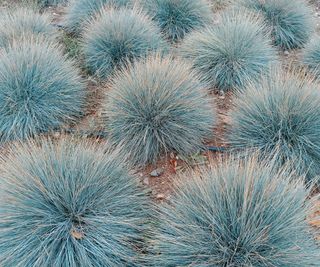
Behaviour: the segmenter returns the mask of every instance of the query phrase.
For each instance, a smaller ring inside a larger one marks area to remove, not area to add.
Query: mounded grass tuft
[[[84,33],[83,46],[83,50],[84,56],[88,70],[103,79],[111,75],[115,70],[136,59],[145,57],[159,50],[165,52],[169,50],[169,45],[163,40],[159,29],[143,14],[140,11],[128,9],[108,9],[102,11],[100,15],[92,22],[88,26]]]
[[[14,42],[19,42],[18,40],[24,37],[32,35],[41,36],[49,40],[52,40],[56,37],[57,33],[54,27],[50,24],[51,22],[50,17],[44,14],[40,14],[31,9],[25,8],[19,8],[17,9],[1,11],[0,14],[0,48],[6,48]]]
[[[167,38],[173,42],[176,42],[184,38],[184,36],[193,30],[197,30],[211,23],[213,14],[212,15],[210,4],[205,0],[138,0],[139,5],[148,13],[161,28],[163,32],[167,37]]]
[[[272,37],[276,45],[284,49],[302,48],[311,36],[314,30],[314,22],[312,10],[304,0],[242,0],[238,2],[242,5],[263,15],[267,24],[272,28]]]
[[[224,91],[236,88],[242,90],[245,88],[249,81],[259,82],[261,78],[262,74],[267,74],[271,64],[276,63],[277,57],[275,49],[271,46],[265,26],[259,18],[253,14],[241,10],[237,11],[233,10],[223,14],[219,24],[191,34],[186,38],[178,50],[179,54],[184,58],[191,61],[195,70],[199,72],[203,80],[215,88]]]
[[[183,61],[174,60],[170,57],[164,57],[157,56],[133,64],[130,68],[117,74],[111,83],[112,90],[108,94],[103,105],[103,113],[104,123],[112,143],[123,146],[123,153],[130,155],[130,159],[136,164],[154,163],[162,155],[175,150],[182,157],[198,151],[202,146],[202,142],[212,134],[212,130],[215,120],[214,110],[203,86],[196,75],[191,70],[191,66]]]
[[[267,155],[276,155],[278,159],[277,161],[280,165],[286,162],[294,162],[293,168],[295,172],[302,175],[307,174],[307,180],[312,180],[320,174],[320,103],[319,86],[307,78],[298,78],[305,75],[285,73],[279,71],[275,71],[270,79],[265,79],[258,85],[252,85],[248,86],[244,94],[240,94],[235,98],[233,110],[231,114],[231,125],[229,131],[227,141],[233,149],[240,150],[252,149],[257,150]]]
[[[111,6],[116,8],[128,6],[132,4],[132,0],[73,0],[68,8],[64,24],[69,32],[72,32],[76,34],[80,34],[84,25],[92,20],[95,14],[100,10],[105,7]]]
[[[10,47],[7,52],[1,54],[0,61],[0,142],[3,142],[14,139],[24,139],[60,127],[65,123],[73,122],[82,112],[85,102],[85,98],[86,94],[84,86],[80,77],[72,62],[66,59],[64,55],[60,52],[62,48],[51,43],[45,42],[42,39],[24,40],[23,42]]]
[[[318,36],[314,36],[306,46],[303,51],[302,60],[303,63],[319,80],[320,76],[320,37]]]
[[[53,266],[60,267],[93,266],[97,267],[114,266],[144,266],[140,260],[140,253],[144,246],[144,240],[148,235],[150,204],[146,195],[139,186],[138,180],[128,172],[127,166],[121,159],[117,153],[106,152],[104,148],[95,146],[85,141],[77,141],[70,138],[64,138],[60,141],[44,140],[9,146],[9,155],[1,159],[0,166],[1,171],[0,196],[0,261],[3,266]]]
[[[197,172],[189,173],[184,176],[184,184],[179,186],[175,196],[170,199],[171,205],[162,205],[158,219],[160,224],[155,243],[155,266],[178,266],[185,267],[189,266],[244,267],[250,266],[261,267],[271,266],[278,267],[307,267],[316,266],[320,261],[319,250],[315,240],[315,234],[308,224],[306,219],[314,205],[314,201],[309,199],[309,195],[300,179],[294,181],[293,176],[287,171],[276,172],[273,163],[258,164],[256,159],[245,158],[245,160],[227,160],[219,168],[211,167]]]

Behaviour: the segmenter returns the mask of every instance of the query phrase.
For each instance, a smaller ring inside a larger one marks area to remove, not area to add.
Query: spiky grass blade
[[[17,9],[1,11],[0,14],[0,48],[6,48],[16,40],[22,37],[30,35],[34,35],[41,36],[49,40],[52,40],[56,37],[57,33],[54,27],[50,24],[51,20],[49,16],[45,14],[40,14],[31,9],[25,8],[17,8]]]
[[[91,20],[98,11],[104,7],[116,7],[116,8],[128,6],[129,4],[133,4],[131,0],[73,0],[70,4],[69,8],[68,8],[64,24],[65,24],[67,30],[76,34],[80,34],[85,23]]]
[[[64,138],[57,142],[50,140],[43,140],[14,145],[9,147],[9,155],[1,159],[0,164],[1,173],[0,194],[0,263],[6,267],[22,266],[45,267],[43,266],[72,267],[140,266],[144,265],[140,258],[140,252],[144,245],[143,240],[148,232],[150,205],[147,197],[139,186],[137,179],[128,172],[128,167],[117,153],[106,152],[103,146],[99,148],[85,141],[77,141],[70,138]]]
[[[197,30],[205,26],[212,21],[212,14],[210,8],[210,6],[206,0],[138,0],[139,5],[149,14],[160,27],[169,40],[176,42],[184,38],[185,35],[193,30]]]
[[[267,74],[271,64],[275,63],[277,59],[276,51],[271,45],[265,29],[265,26],[259,18],[253,14],[247,12],[233,10],[222,15],[220,24],[209,27],[201,31],[192,33],[184,41],[178,51],[182,57],[191,61],[194,67],[201,75],[203,80],[208,83],[214,88],[224,91],[236,88],[242,90],[245,88],[249,81],[259,82],[262,74]]]
[[[303,51],[302,57],[302,61],[305,66],[318,78],[320,78],[320,37],[318,36],[314,36],[306,46]]]
[[[185,156],[202,148],[202,143],[210,134],[215,121],[215,114],[203,86],[199,81],[197,77],[191,70],[189,64],[182,61],[174,60],[170,57],[162,58],[158,56],[143,61],[134,63],[131,67],[117,74],[111,83],[112,91],[108,93],[103,108],[104,122],[112,142],[123,146],[123,153],[129,154],[132,161],[138,164],[154,163],[163,154],[169,151],[175,151],[179,154]]]
[[[185,267],[189,266],[242,267],[252,266],[257,267],[306,267],[317,266],[320,260],[319,250],[314,239],[315,234],[305,219],[310,213],[313,203],[304,187],[302,180],[293,181],[293,175],[284,170],[279,172],[275,171],[273,163],[257,163],[256,159],[245,158],[244,160],[235,159],[227,160],[218,168],[212,167],[196,172],[187,173],[179,186],[175,196],[171,198],[172,205],[163,205],[160,209],[160,214],[158,218],[160,226],[156,236],[154,266],[178,266]]]
[[[272,35],[275,45],[276,45],[284,49],[302,48],[309,39],[314,30],[314,23],[312,10],[304,0],[263,0],[265,1],[257,0],[239,0],[240,4],[263,15],[267,24],[272,28]]]
[[[320,174],[320,139],[318,138],[320,133],[320,98],[318,85],[307,78],[301,79],[296,75],[279,71],[275,71],[270,79],[264,79],[260,85],[249,85],[244,94],[238,95],[234,102],[234,106],[231,116],[231,125],[228,135],[228,142],[232,148],[241,150],[248,149],[258,150],[268,155],[276,154],[280,165],[285,162],[290,161],[294,162],[294,170],[300,174],[307,174],[307,179],[311,180]]]
[[[166,51],[169,49],[167,44],[162,38],[159,30],[140,10],[122,9],[118,10],[114,9],[107,9],[102,11],[96,19],[90,23],[84,33],[83,46],[83,50],[87,67],[91,73],[95,73],[99,78],[106,78],[117,69],[122,67],[127,63],[137,59],[145,57],[151,53],[158,51]]]
[[[0,55],[0,143],[14,139],[22,139],[60,127],[65,123],[73,122],[81,114],[84,107],[86,93],[81,79],[72,62],[68,60],[60,52],[62,49],[54,44],[46,42],[41,39],[35,39],[31,40],[29,39],[12,45],[8,51]]]

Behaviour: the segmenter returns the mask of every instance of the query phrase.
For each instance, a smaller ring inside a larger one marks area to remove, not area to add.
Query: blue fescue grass
[[[145,57],[149,54],[159,50],[164,52],[169,50],[169,46],[162,38],[159,28],[153,24],[151,20],[138,10],[124,9],[106,9],[101,12],[99,16],[87,26],[84,34],[83,43],[83,50],[84,56],[88,70],[103,79],[108,77],[117,69],[122,67],[129,61]]]
[[[314,36],[306,46],[303,51],[302,57],[302,61],[305,66],[319,79],[320,77],[320,36]]]
[[[105,7],[118,7],[116,8],[128,6],[132,4],[132,0],[73,0],[68,8],[64,24],[65,24],[67,30],[76,34],[80,34],[85,23],[92,20],[95,14],[101,9]]]
[[[209,3],[205,0],[138,0],[138,4],[148,13],[161,28],[163,32],[167,37],[167,38],[173,42],[176,42],[184,38],[185,35],[193,30],[199,29],[205,26],[212,21],[212,16],[211,9]]]
[[[302,48],[309,39],[314,30],[314,22],[312,9],[307,4],[305,0],[267,0],[263,1],[259,0],[240,0],[241,5],[257,12],[263,15],[267,24],[271,27],[274,44],[284,49]]]
[[[39,38],[31,39],[28,38],[12,45],[7,51],[1,54],[0,59],[0,142],[5,142],[14,139],[22,139],[60,127],[65,123],[71,123],[81,114],[85,104],[85,88],[79,75],[72,62],[67,59],[61,52],[62,48],[52,43],[46,42]]]
[[[45,14],[40,14],[32,9],[28,8],[18,8],[10,10],[5,10],[0,12],[0,48],[6,48],[16,40],[24,36],[31,35],[41,36],[49,40],[53,40],[57,34],[56,29],[50,24],[51,20],[49,16]]]
[[[316,244],[315,239],[316,235],[308,224],[306,218],[314,207],[315,199],[309,200],[309,191],[304,189],[303,181],[297,178],[287,170],[275,171],[273,160],[268,163],[259,163],[256,159],[247,157],[242,160],[231,158],[217,167],[210,166],[197,172],[187,173],[179,186],[175,196],[170,199],[173,204],[160,206],[160,213],[157,217],[160,225],[155,237],[155,247],[154,266],[160,266],[164,267],[179,266],[183,267],[190,266],[243,267],[251,266],[258,267],[272,266],[277,267],[306,267],[317,266],[320,261],[319,249]]]
[[[144,191],[139,186],[138,179],[128,171],[128,167],[117,153],[108,151],[89,142],[64,137],[58,141],[42,139],[25,143],[8,146],[8,155],[1,159],[0,208],[0,264],[7,267],[25,266],[40,267],[48,266],[67,267],[145,266],[139,254],[144,246],[144,241],[148,234],[150,210],[150,202]]]
[[[264,24],[257,16],[241,9],[237,11],[233,10],[229,11],[223,14],[219,24],[208,27],[201,31],[195,32],[189,35],[178,49],[178,52],[182,57],[191,61],[194,67],[201,75],[203,80],[208,83],[215,89],[225,91],[236,88],[242,90],[245,88],[249,81],[259,82],[262,74],[267,74],[269,67],[277,61],[277,57],[275,49],[271,46],[271,42]]]
[[[130,155],[130,159],[136,164],[154,163],[161,156],[169,152],[174,151],[183,156],[196,152],[202,147],[202,142],[211,135],[215,120],[214,110],[203,86],[188,64],[182,61],[174,60],[170,57],[162,57],[158,55],[149,59],[134,63],[131,67],[117,74],[111,83],[111,92],[106,94],[106,99],[103,105],[103,121],[112,143],[123,146],[123,153]]]
[[[319,86],[306,77],[299,79],[299,76],[303,77],[306,74],[288,73],[278,70],[277,74],[275,70],[270,79],[265,79],[258,85],[249,85],[245,93],[237,95],[231,115],[231,125],[227,135],[227,141],[233,149],[237,149],[241,150],[250,149],[257,150],[268,155],[276,154],[278,158],[278,163],[281,164],[290,161],[294,162],[293,168],[299,174],[306,174],[308,180],[316,179],[320,172],[320,103]]]

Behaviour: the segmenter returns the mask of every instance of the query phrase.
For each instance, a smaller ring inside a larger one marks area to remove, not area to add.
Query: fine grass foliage
[[[68,57],[75,60],[80,61],[79,59],[82,59],[83,55],[82,56],[81,40],[75,36],[71,34],[64,32],[61,36],[60,41],[63,45],[65,49],[64,50]]]
[[[306,46],[303,51],[302,57],[302,61],[305,66],[319,79],[320,77],[320,36],[314,36]]]
[[[116,75],[110,85],[112,89],[107,95],[103,107],[103,121],[112,143],[122,146],[123,153],[130,155],[130,159],[136,164],[155,163],[158,158],[168,152],[174,151],[183,156],[196,152],[202,147],[202,142],[210,136],[215,120],[214,110],[203,86],[188,64],[182,61],[174,60],[170,57],[162,57],[158,55],[135,63],[129,68]]]
[[[21,7],[38,8],[38,6],[36,2],[38,0],[0,0],[0,6],[3,8],[14,8]]]
[[[100,148],[87,141],[64,137],[58,141],[42,139],[25,143],[11,145],[8,149],[9,155],[1,159],[0,208],[0,261],[3,266],[11,267],[16,266],[26,266],[41,267],[46,266],[69,267],[144,266],[140,258],[141,250],[144,246],[144,240],[148,234],[150,203],[145,193],[139,186],[138,179],[130,174],[128,167],[116,152],[106,151],[100,144]]]
[[[73,63],[65,58],[61,52],[62,48],[52,43],[45,42],[41,39],[27,40],[12,45],[8,51],[1,54],[0,59],[0,142],[3,142],[14,139],[22,139],[60,127],[65,123],[73,122],[77,117],[81,115],[85,100],[85,89],[77,70],[74,68]]]
[[[72,0],[67,10],[66,17],[64,23],[68,31],[76,34],[80,34],[84,25],[92,20],[96,13],[103,8],[110,7],[118,8],[120,7],[124,7],[128,6],[132,4],[132,0]]]
[[[306,74],[288,73],[278,70],[278,73],[274,72],[271,79],[264,78],[259,85],[249,85],[244,93],[237,95],[234,101],[234,105],[231,115],[231,125],[227,135],[227,141],[234,150],[244,150],[248,149],[257,150],[266,155],[276,155],[278,159],[277,161],[280,165],[286,162],[294,162],[293,168],[295,172],[302,175],[306,174],[307,180],[317,179],[317,177],[320,173],[320,103],[319,86],[308,78],[303,78],[299,79],[297,76],[304,76]]]
[[[40,36],[48,40],[52,40],[56,37],[57,33],[54,27],[50,24],[51,20],[49,16],[45,14],[40,14],[32,9],[28,8],[14,8],[16,9],[5,10],[0,12],[0,48],[7,48],[13,42],[17,39],[31,35]]]
[[[184,267],[191,266],[241,267],[253,266],[258,267],[308,267],[317,266],[320,260],[318,248],[315,241],[316,236],[306,220],[314,206],[315,201],[309,199],[309,192],[305,189],[301,179],[293,179],[294,175],[285,170],[276,172],[272,162],[266,163],[259,163],[256,159],[247,157],[242,160],[231,158],[217,167],[210,166],[206,169],[189,173],[183,176],[183,183],[179,184],[176,193],[170,200],[171,204],[166,204],[160,207],[160,213],[157,217],[159,224],[158,230],[155,235],[155,247],[154,266],[161,266],[165,267],[178,266]]]
[[[311,36],[314,30],[314,22],[312,9],[308,5],[306,1],[302,0],[239,0],[240,4],[260,14],[262,14],[266,22],[272,30],[272,36],[274,44],[284,49],[302,48]]]
[[[267,74],[271,64],[274,64],[277,60],[276,52],[271,43],[264,25],[260,19],[255,15],[241,9],[237,11],[233,10],[223,13],[220,23],[206,28],[207,29],[192,33],[187,37],[178,49],[178,53],[184,58],[191,61],[195,70],[199,72],[203,80],[211,85],[212,88],[224,91],[236,88],[242,90],[245,88],[249,81],[259,82],[262,74]]]
[[[34,0],[37,2],[38,6],[42,8],[50,6],[56,6],[65,4],[69,2],[69,0]]]
[[[102,79],[108,77],[115,70],[123,66],[130,61],[148,56],[151,53],[158,51],[166,52],[169,48],[168,44],[163,40],[159,28],[153,24],[151,20],[138,10],[128,9],[106,9],[101,12],[99,16],[87,26],[84,34],[83,43],[83,52],[87,67],[90,72],[95,74]]]
[[[173,42],[176,42],[184,38],[185,35],[193,30],[199,29],[209,24],[212,20],[212,14],[211,9],[209,3],[205,0],[138,0],[139,5],[147,12],[160,27],[169,40]]]

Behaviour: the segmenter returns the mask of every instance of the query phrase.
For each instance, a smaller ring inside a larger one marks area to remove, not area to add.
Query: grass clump
[[[86,141],[77,141],[70,138],[63,138],[59,141],[43,140],[9,146],[9,155],[1,159],[0,208],[0,262],[5,266],[32,266],[81,267],[94,266],[98,267],[113,266],[142,266],[140,260],[140,251],[144,247],[143,240],[148,234],[150,204],[146,195],[139,187],[138,180],[128,172],[128,167],[122,160],[117,153],[106,152],[104,148],[99,148]]]
[[[89,24],[84,34],[83,45],[83,50],[84,56],[88,70],[101,78],[107,78],[114,70],[124,66],[129,61],[143,57],[145,57],[149,54],[158,50],[163,51],[168,50],[168,46],[161,36],[160,31],[149,19],[140,12],[135,10],[123,9],[118,10],[114,9],[103,10],[99,16],[93,22]]]
[[[173,42],[183,39],[185,35],[193,30],[199,29],[205,26],[212,21],[212,15],[209,3],[205,0],[139,0],[138,2],[143,9],[148,13],[161,28],[163,32],[167,37],[167,38]]]
[[[320,77],[320,37],[318,36],[314,36],[306,46],[304,49],[302,57],[302,61],[305,66],[319,79]]]
[[[26,8],[16,8],[16,9],[1,11],[0,14],[0,48],[6,48],[15,41],[20,42],[17,40],[31,35],[40,36],[48,40],[52,40],[56,37],[57,33],[55,28],[51,24],[51,20],[49,16],[44,14],[40,14],[32,9]]]
[[[291,49],[304,47],[314,30],[314,23],[312,10],[304,0],[263,0],[265,1],[257,0],[240,0],[241,5],[262,14],[266,22],[272,28],[272,37],[274,41],[274,44],[284,49]]]
[[[76,34],[80,34],[84,25],[88,22],[90,22],[96,13],[100,10],[105,7],[116,7],[116,8],[128,6],[130,4],[132,4],[132,0],[73,0],[68,8],[64,24],[65,24],[66,28],[68,31]]]
[[[134,63],[131,67],[116,75],[111,84],[112,90],[107,96],[103,108],[104,123],[112,143],[122,145],[124,153],[131,155],[132,161],[137,164],[154,163],[161,155],[174,150],[180,155],[185,156],[193,152],[197,152],[205,138],[209,137],[215,120],[215,114],[204,89],[197,77],[190,69],[189,64],[167,57],[163,58],[158,56]]]
[[[273,73],[272,79],[265,79],[258,85],[249,85],[244,94],[238,95],[234,102],[233,112],[231,114],[231,124],[228,135],[228,142],[232,148],[241,150],[250,149],[257,150],[267,155],[276,155],[278,158],[277,162],[281,165],[286,162],[294,162],[293,168],[298,174],[307,175],[307,180],[311,180],[320,174],[320,98],[318,85],[307,78],[298,79],[297,75],[303,76],[305,75],[285,73],[278,71],[280,73]]]
[[[223,91],[236,88],[239,89],[244,89],[249,81],[259,81],[262,75],[268,73],[269,68],[277,59],[276,52],[271,45],[263,24],[256,16],[251,13],[245,12],[243,10],[237,11],[233,10],[223,14],[220,24],[205,29],[201,31],[190,34],[184,41],[179,49],[179,53],[182,57],[191,61],[194,67],[201,75],[203,80],[208,83],[213,87]]]
[[[156,234],[154,266],[179,266],[183,267],[192,266],[241,267],[253,266],[258,267],[307,267],[316,266],[320,259],[317,245],[314,239],[315,235],[305,219],[314,207],[314,201],[309,199],[308,191],[304,189],[303,181],[292,179],[294,175],[285,170],[276,172],[272,163],[257,163],[257,159],[245,158],[245,160],[234,159],[228,160],[218,167],[210,167],[197,172],[188,173],[184,177],[184,184],[179,185],[175,195],[171,199],[172,205],[163,205],[158,216],[160,226]]]
[[[23,43],[12,45],[8,51],[2,54],[0,58],[0,142],[3,142],[14,139],[22,139],[60,127],[65,123],[72,122],[81,114],[85,101],[85,89],[77,70],[74,67],[72,62],[67,60],[60,51],[62,49],[54,44],[45,42],[39,39],[21,41]]]

